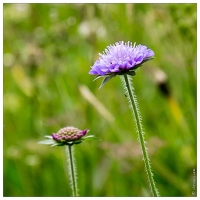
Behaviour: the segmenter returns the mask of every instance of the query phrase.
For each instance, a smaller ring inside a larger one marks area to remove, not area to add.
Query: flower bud
[[[55,141],[59,142],[63,142],[74,141],[78,140],[82,137],[85,136],[88,131],[87,129],[83,130],[80,130],[74,127],[65,127],[61,129],[56,133],[52,133],[52,137]]]

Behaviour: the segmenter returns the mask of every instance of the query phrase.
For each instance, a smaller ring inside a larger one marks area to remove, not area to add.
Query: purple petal
[[[82,131],[78,134],[81,134],[81,136],[87,135],[86,134],[88,131],[88,129],[86,129]]]
[[[146,57],[153,57],[154,56],[154,52],[150,49],[146,51]]]
[[[54,140],[58,140],[58,138],[56,134],[52,133],[52,137]]]

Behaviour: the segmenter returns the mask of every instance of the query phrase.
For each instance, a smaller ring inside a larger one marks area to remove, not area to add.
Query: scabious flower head
[[[53,146],[58,146],[71,145],[78,144],[85,140],[98,139],[100,139],[94,136],[95,135],[90,135],[86,136],[86,135],[89,131],[88,129],[80,130],[74,127],[70,126],[62,128],[56,133],[52,133],[52,135],[46,135],[47,140],[40,141],[39,144],[45,144]]]
[[[87,129],[83,130],[82,131],[74,127],[65,127],[61,129],[55,134],[56,133],[52,133],[52,137],[55,141],[59,142],[72,141],[78,140],[85,135],[88,131]]]
[[[100,54],[100,58],[94,64],[91,68],[89,74],[101,76],[114,74],[117,75],[121,75],[125,73],[127,73],[131,75],[136,75],[132,72],[142,64],[148,60],[153,59],[154,55],[154,52],[150,49],[143,45],[137,45],[137,47],[135,42],[133,46],[131,42],[124,43],[126,42],[121,41],[109,46],[105,50],[103,54]]]

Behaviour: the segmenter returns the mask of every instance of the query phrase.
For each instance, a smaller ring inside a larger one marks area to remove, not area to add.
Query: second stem
[[[153,196],[157,197],[159,194],[157,188],[156,188],[151,167],[150,162],[148,155],[147,149],[145,145],[144,133],[142,129],[142,127],[141,118],[138,106],[137,100],[133,92],[134,92],[133,85],[132,87],[131,77],[125,74],[124,76],[123,74],[122,81],[129,99],[129,102],[132,110],[136,125],[136,129],[138,133],[138,137],[140,144],[143,156],[145,167],[149,181],[150,186]]]
[[[68,161],[69,167],[68,165],[69,169],[69,173],[71,181],[72,195],[73,197],[77,197],[78,196],[77,185],[76,173],[75,160],[73,153],[73,148],[72,150],[73,146],[72,145],[68,145],[68,159],[69,163]]]

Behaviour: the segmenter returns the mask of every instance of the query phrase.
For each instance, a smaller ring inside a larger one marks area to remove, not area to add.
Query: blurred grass
[[[67,175],[64,149],[38,145],[38,141],[43,140],[43,136],[56,132],[62,127],[72,125],[80,129],[89,128],[91,133],[101,138],[102,142],[89,141],[75,147],[76,154],[80,196],[150,196],[149,190],[133,122],[119,78],[115,78],[99,91],[100,80],[93,82],[94,77],[87,75],[90,67],[98,57],[98,53],[103,51],[106,46],[120,40],[136,42],[146,45],[155,51],[155,59],[142,67],[137,73],[133,80],[140,107],[146,134],[146,138],[155,178],[161,196],[192,196],[193,169],[196,169],[196,61],[197,57],[196,34],[196,4],[4,4],[4,81],[4,132],[3,195],[12,197],[17,196],[70,196],[71,192]],[[105,110],[102,115],[100,104]]]

